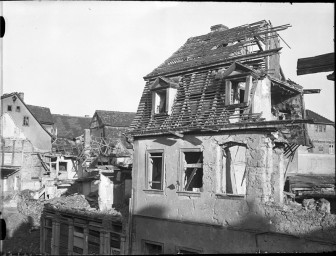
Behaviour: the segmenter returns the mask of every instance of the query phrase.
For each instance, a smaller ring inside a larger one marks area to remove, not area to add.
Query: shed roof
[[[90,125],[91,118],[89,117],[68,116],[57,114],[52,114],[57,130],[57,136],[59,137],[72,139],[81,135],[84,133],[84,129],[89,129]]]
[[[54,124],[54,121],[49,108],[45,107],[30,105],[26,104],[26,105],[29,109],[31,112],[35,117],[41,124]]]
[[[131,123],[134,118],[136,113],[132,112],[126,112],[112,111],[100,110],[96,110],[95,113],[100,119],[103,125],[106,125],[116,127],[129,127]]]

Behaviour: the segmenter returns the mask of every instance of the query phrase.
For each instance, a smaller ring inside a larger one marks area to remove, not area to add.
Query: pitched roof
[[[310,110],[306,109],[306,118],[309,119],[313,119],[315,123],[321,123],[334,125],[334,122],[318,114],[317,113]]]
[[[274,32],[286,29],[291,25],[284,25],[276,27],[272,27],[271,24],[263,20],[261,21],[236,27],[229,29],[222,25],[218,26],[224,28],[224,30],[216,30],[204,35],[189,38],[183,46],[179,48],[176,52],[163,63],[144,78],[155,76],[162,75],[178,71],[185,70],[201,66],[208,66],[214,64],[222,63],[226,61],[232,61],[247,57],[245,55],[256,55],[265,54],[271,55],[276,51],[278,51],[282,48],[276,48],[271,50],[257,51],[247,53],[243,50],[248,46],[258,45],[257,41],[264,39],[267,33]]]
[[[12,92],[14,93],[3,94],[1,97],[1,99],[4,99],[8,97],[13,97],[13,96],[19,99],[22,103],[32,115],[40,125],[45,132],[50,136],[52,137],[54,136],[50,133],[49,132],[42,124],[39,119],[35,115],[24,101],[23,98],[20,97],[20,93],[16,92]],[[47,117],[46,119],[48,119]],[[50,110],[49,111],[50,113]]]
[[[31,105],[26,104],[26,105],[29,109],[31,112],[35,117],[41,124],[53,124],[54,122],[49,108],[45,107],[43,107]]]
[[[89,129],[90,125],[91,118],[90,117],[86,117],[68,116],[58,114],[54,114],[52,115],[54,120],[55,126],[57,129],[57,137],[67,138],[71,139],[79,136],[83,134],[84,133],[84,129]]]
[[[103,125],[106,125],[116,127],[129,127],[131,123],[134,118],[136,113],[132,112],[124,112],[112,111],[100,110],[96,110],[95,113],[100,119]]]

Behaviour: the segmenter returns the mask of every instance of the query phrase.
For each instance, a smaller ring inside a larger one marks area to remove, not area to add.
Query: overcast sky
[[[282,48],[280,62],[286,77],[307,88],[322,89],[321,94],[305,95],[305,107],[335,121],[334,82],[327,80],[326,76],[332,72],[296,76],[297,59],[334,52],[334,3],[238,3],[206,2],[146,2],[66,1],[20,2],[3,2],[3,15],[6,20],[6,33],[3,39],[3,93],[18,92],[25,92],[25,102],[29,104],[48,107],[55,114],[67,114],[81,116],[88,115],[92,116],[95,110],[108,110],[136,112],[145,83],[143,77],[149,73],[169,57],[191,37],[209,33],[211,25],[224,24],[230,28],[262,20],[270,20],[273,26],[288,24],[293,26],[278,33],[290,45],[291,49],[281,42]]]

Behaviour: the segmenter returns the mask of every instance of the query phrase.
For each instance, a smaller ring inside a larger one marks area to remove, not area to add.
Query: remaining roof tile
[[[26,104],[26,105],[29,109],[31,112],[35,117],[41,124],[54,124],[53,118],[51,114],[50,109],[46,107],[43,107],[31,105]]]
[[[103,125],[106,125],[116,127],[129,127],[131,123],[134,118],[136,113],[132,112],[126,112],[110,111],[100,110],[96,110],[96,112],[95,112],[100,119]]]
[[[52,114],[55,124],[56,129],[57,127],[57,136],[59,137],[72,139],[81,135],[84,133],[84,129],[89,129],[90,125],[91,118],[89,117],[66,116],[64,116],[66,115]]]

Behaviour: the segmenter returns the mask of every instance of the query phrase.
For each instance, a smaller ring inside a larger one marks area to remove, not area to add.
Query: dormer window
[[[167,112],[167,93],[167,89],[162,89],[164,90],[159,90],[154,92],[154,98],[155,96],[154,103],[155,105],[154,109],[154,113],[157,114],[162,114]]]
[[[158,77],[149,87],[149,88],[152,92],[152,114],[156,115],[159,114],[170,114],[176,93],[177,93],[178,83],[175,78],[174,80],[163,77]]]

